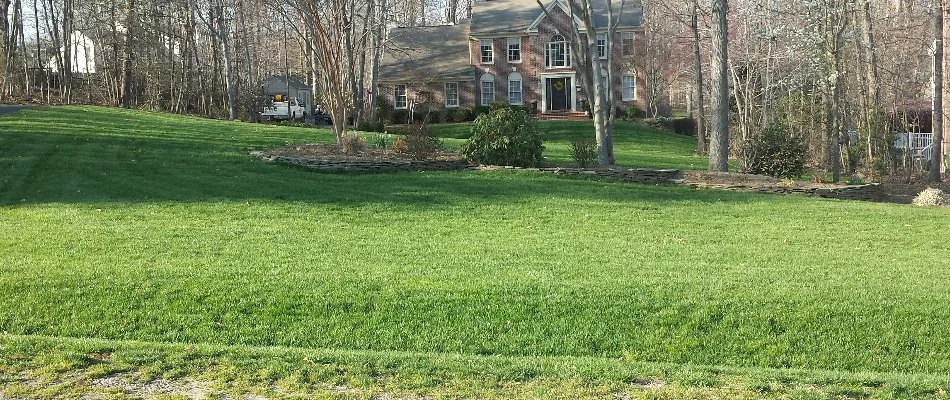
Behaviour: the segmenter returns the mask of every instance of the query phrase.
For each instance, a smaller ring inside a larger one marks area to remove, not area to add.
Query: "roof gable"
[[[428,82],[429,81],[474,79],[475,71],[470,62],[468,21],[461,21],[456,25],[425,27],[401,28],[391,30],[389,41],[380,68],[380,81]]]
[[[537,0],[479,0],[473,4],[470,34],[475,37],[489,37],[515,33],[533,33],[537,31],[537,27],[546,17],[545,11],[539,7]],[[639,28],[642,17],[642,8],[633,6],[629,3],[623,7],[619,28]],[[595,29],[606,28],[608,24],[607,9],[610,0],[591,0],[595,15],[594,22]],[[570,13],[567,3],[562,0],[542,0],[542,4],[546,4],[545,9],[550,12],[556,6],[566,13]],[[618,2],[614,1],[615,13],[620,13]],[[575,16],[575,23],[581,25],[579,19]]]
[[[534,33],[538,32],[538,27],[549,15],[554,9],[556,7],[560,8],[565,14],[570,15],[570,11],[569,7],[565,2],[558,0],[552,0],[539,14],[537,18],[530,24],[525,32]],[[579,27],[583,25],[582,21],[575,16],[574,19],[574,23]]]

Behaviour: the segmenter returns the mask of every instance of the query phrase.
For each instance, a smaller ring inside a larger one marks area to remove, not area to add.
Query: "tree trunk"
[[[7,16],[9,12],[10,0],[0,0],[0,103],[4,98],[5,90],[10,73],[8,66],[8,60],[10,53],[10,28],[8,24]]]
[[[596,38],[593,19],[595,14],[590,0],[572,0],[570,4],[570,14],[571,20],[578,17],[587,33],[582,38],[577,26],[573,29],[571,42],[572,46],[571,57],[577,67],[577,73],[580,77],[582,85],[588,95],[588,101],[593,100],[592,109],[595,131],[595,135],[598,146],[598,164],[603,165],[611,165],[615,163],[613,148],[611,116],[611,105],[607,104],[609,97],[606,92],[607,88],[601,84],[603,63],[598,56]],[[612,19],[612,1],[607,1],[609,24],[615,23]]]
[[[860,99],[862,103],[861,111],[862,127],[861,131],[864,136],[867,156],[866,162],[872,165],[880,150],[876,142],[889,141],[879,137],[882,128],[877,126],[880,122],[877,117],[882,109],[881,98],[881,92],[879,82],[879,67],[872,15],[872,5],[870,0],[864,0],[860,16],[861,39],[860,43],[863,48],[858,49],[858,57],[864,67],[860,76],[862,91],[862,95]]]
[[[696,154],[702,156],[707,155],[707,136],[705,110],[705,100],[704,79],[702,67],[702,62],[700,36],[698,20],[699,9],[698,0],[693,0],[692,3],[690,19],[690,27],[692,35],[694,93],[694,118],[696,122],[696,131],[697,145]]]
[[[126,29],[123,47],[123,53],[122,74],[120,92],[121,105],[125,108],[130,108],[132,104],[133,54],[133,34],[136,24],[135,22],[137,17],[135,11],[136,4],[134,0],[127,0]]]
[[[713,23],[711,31],[713,52],[711,66],[712,80],[711,84],[712,94],[712,119],[710,139],[709,171],[728,172],[729,144],[729,121],[728,62],[728,22],[727,17],[728,7],[727,0],[712,0],[712,7]]]
[[[67,104],[71,102],[72,90],[73,60],[74,44],[72,39],[74,28],[74,21],[73,0],[63,0],[62,28],[63,52],[63,68],[61,71],[61,92],[62,98]]]
[[[237,98],[234,80],[233,63],[230,42],[230,28],[226,21],[224,14],[224,6],[219,4],[217,8],[218,33],[222,51],[224,66],[224,77],[227,94],[229,120],[235,120],[237,117]]]
[[[929,182],[940,182],[943,163],[942,145],[943,141],[943,96],[944,56],[943,4],[943,0],[933,0],[934,44],[934,69],[933,74],[934,86],[932,114],[932,120],[933,134],[931,148],[931,160],[928,177]]]
[[[387,8],[387,0],[380,0],[378,7],[374,11],[374,15],[373,38],[372,42],[373,50],[372,62],[370,73],[371,108],[370,113],[370,121],[377,122],[377,112],[376,102],[379,96],[378,89],[378,81],[380,61],[382,57],[384,28],[386,23]]]
[[[459,0],[446,0],[446,23],[450,24],[454,24],[458,22],[457,13],[458,4]]]

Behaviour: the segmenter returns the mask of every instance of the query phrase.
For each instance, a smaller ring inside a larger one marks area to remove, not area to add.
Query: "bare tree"
[[[937,182],[941,181],[941,174],[943,159],[942,149],[943,139],[943,103],[944,51],[943,0],[933,0],[934,57],[933,80],[933,99],[932,116],[933,138],[931,144],[931,160],[928,177],[930,181]]]
[[[446,0],[446,7],[445,5],[446,17],[445,22],[449,24],[454,24],[458,22],[457,13],[459,4],[459,0]]]
[[[712,78],[711,87],[712,123],[710,135],[709,169],[713,171],[722,172],[728,172],[729,144],[729,118],[728,63],[728,22],[727,18],[728,8],[727,0],[712,0],[712,16],[713,20],[711,32],[713,53],[711,70]]]
[[[363,50],[352,47],[361,39],[353,37],[356,31],[361,35],[368,33],[364,30],[359,30],[355,27],[358,10],[365,10],[365,4],[361,2],[359,7],[355,0],[327,0],[322,2],[301,2],[291,1],[290,5],[295,9],[304,21],[312,41],[312,49],[316,63],[320,68],[322,85],[320,95],[332,118],[337,144],[342,146],[346,129],[346,123],[355,103],[354,82],[357,69],[352,53]]]
[[[0,102],[4,97],[7,80],[10,73],[7,61],[9,57],[11,44],[10,37],[10,29],[7,16],[9,14],[10,0],[0,0]]]
[[[233,18],[229,10],[225,16],[225,6],[222,2],[218,1],[213,10],[212,25],[217,25],[214,30],[217,34],[222,51],[224,67],[224,77],[227,96],[228,108],[228,118],[232,120],[237,119],[237,99],[233,63],[233,58],[230,38],[231,34],[230,23]]]
[[[132,101],[133,60],[133,47],[134,33],[137,27],[136,3],[135,0],[127,0],[126,9],[126,29],[123,47],[123,53],[121,87],[119,92],[121,105],[126,108],[131,107]]]
[[[707,147],[708,137],[706,125],[705,108],[705,95],[701,47],[700,31],[699,26],[699,0],[690,0],[690,29],[692,38],[693,74],[693,79],[694,93],[693,97],[695,110],[692,116],[696,120],[697,155],[703,156],[707,154]]]
[[[613,165],[615,161],[613,149],[613,129],[616,117],[615,91],[609,89],[610,85],[603,85],[604,81],[611,82],[615,74],[612,49],[607,51],[606,59],[601,59],[598,55],[596,35],[595,12],[591,0],[569,0],[567,4],[571,21],[579,20],[582,26],[575,23],[571,23],[570,55],[578,75],[581,86],[588,95],[589,101],[592,101],[592,112],[598,151],[598,163],[602,165]],[[616,3],[612,0],[605,0],[607,25],[605,30],[606,42],[612,44],[622,17],[626,0],[620,0]],[[549,18],[547,10],[540,0],[535,1]]]

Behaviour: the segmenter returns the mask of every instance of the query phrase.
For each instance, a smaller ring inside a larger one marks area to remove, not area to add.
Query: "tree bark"
[[[0,103],[4,99],[6,90],[5,90],[10,73],[8,66],[8,60],[10,52],[10,28],[8,22],[7,16],[9,12],[10,0],[0,0]]]
[[[230,121],[237,119],[237,97],[234,79],[233,63],[230,42],[230,28],[226,21],[224,14],[224,6],[220,4],[217,7],[218,33],[222,51],[224,66],[224,76],[228,106],[228,113]]]
[[[870,164],[877,155],[875,152],[874,137],[878,129],[873,125],[877,122],[875,117],[882,106],[879,79],[877,49],[874,33],[871,0],[865,0],[861,15],[862,23],[865,64],[864,78],[868,91],[863,112],[865,129],[863,133],[866,137],[867,151],[867,160]]]
[[[704,79],[702,67],[702,61],[699,26],[698,21],[699,7],[698,0],[692,0],[690,19],[690,28],[692,35],[693,64],[694,106],[694,118],[696,122],[696,129],[697,145],[696,154],[702,156],[707,155],[707,135],[705,111],[705,100]]]
[[[459,0],[446,0],[446,23],[450,24],[454,24],[458,22],[457,11]]]
[[[379,0],[379,4],[374,9],[373,15],[374,19],[372,47],[373,52],[370,73],[370,82],[371,100],[370,121],[377,122],[377,111],[376,102],[379,96],[378,89],[378,82],[379,70],[383,47],[383,38],[387,12],[387,0]]]
[[[133,33],[136,25],[135,21],[137,17],[135,12],[136,8],[135,0],[128,0],[126,6],[127,6],[126,17],[126,29],[123,47],[123,53],[122,74],[120,92],[120,98],[121,106],[125,108],[130,108],[132,103],[133,55]]]
[[[712,0],[712,7],[713,23],[711,32],[713,53],[711,62],[712,86],[712,119],[710,139],[709,171],[728,172],[729,144],[729,121],[728,62],[728,22],[727,18],[728,6],[727,0]]]
[[[933,74],[934,86],[932,114],[932,120],[933,134],[931,148],[931,160],[928,177],[929,182],[940,182],[943,163],[942,145],[943,141],[943,106],[944,52],[944,42],[943,37],[944,33],[943,20],[943,0],[933,0],[934,46],[934,66]]]
[[[72,34],[74,30],[74,19],[73,0],[63,0],[62,28],[63,52],[63,68],[61,71],[61,92],[62,100],[69,104],[71,101],[72,89],[73,63],[74,59],[73,55],[74,51],[74,46]]]
[[[572,24],[571,42],[572,46],[571,57],[574,62],[583,87],[588,95],[588,101],[593,100],[592,109],[596,140],[598,145],[598,164],[603,165],[613,165],[615,161],[613,149],[612,127],[613,113],[610,109],[614,106],[608,103],[610,97],[607,92],[607,88],[602,83],[604,64],[598,55],[594,21],[594,10],[590,0],[570,0],[569,6],[571,21],[578,17],[587,33],[582,36],[577,25]],[[607,0],[609,25],[615,24],[613,17],[613,0]],[[545,9],[539,0],[539,6]]]

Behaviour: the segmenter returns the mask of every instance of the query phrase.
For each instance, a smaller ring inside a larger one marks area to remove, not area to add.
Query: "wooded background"
[[[372,120],[380,54],[387,49],[387,28],[454,23],[468,16],[472,0],[92,0],[0,0],[0,58],[0,101],[103,104],[219,118],[252,119],[264,104],[260,86],[267,76],[289,74],[312,86],[319,105],[352,121]],[[723,69],[727,71],[730,147],[777,123],[799,132],[809,143],[811,164],[832,170],[838,162],[845,172],[862,166],[882,172],[894,167],[888,156],[893,150],[893,131],[930,131],[930,110],[934,87],[935,36],[942,37],[934,18],[943,13],[940,0],[731,0],[727,12],[728,61]],[[712,100],[713,5],[718,1],[680,0],[627,0],[625,7],[644,7],[644,33],[638,37],[636,71],[644,83],[638,90],[649,116],[662,117],[680,109],[698,120],[700,136],[706,135]],[[94,65],[78,65],[69,55],[90,43],[75,39],[78,31],[95,45]],[[707,140],[699,140],[698,152],[706,153]]]

